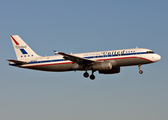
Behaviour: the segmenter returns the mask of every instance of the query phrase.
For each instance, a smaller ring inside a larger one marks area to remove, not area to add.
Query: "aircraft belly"
[[[50,71],[67,71],[71,70],[72,64],[62,64],[58,65],[55,65],[43,66],[43,70]]]

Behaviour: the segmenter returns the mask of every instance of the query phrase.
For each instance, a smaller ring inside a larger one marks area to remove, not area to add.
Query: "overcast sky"
[[[30,0],[26,1],[22,0],[0,0],[0,53],[1,57],[0,62],[0,120],[168,120],[168,75],[167,71],[168,65],[168,15],[168,0],[79,0]],[[46,72],[17,68],[8,65],[7,59],[17,59],[10,39],[10,35],[18,35],[38,54],[42,56],[49,55],[54,55],[53,50],[69,53],[75,53],[122,49],[133,48],[137,47],[150,49],[161,55],[162,59],[158,62],[151,64],[142,66],[143,74],[139,74],[138,66],[127,67],[121,68],[120,74],[110,75],[101,75],[95,72],[96,79],[92,81],[83,77],[83,72]]]

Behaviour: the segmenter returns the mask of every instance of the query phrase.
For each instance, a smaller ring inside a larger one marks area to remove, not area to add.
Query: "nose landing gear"
[[[138,65],[139,69],[139,73],[142,74],[143,74],[143,71],[141,69],[141,65]]]

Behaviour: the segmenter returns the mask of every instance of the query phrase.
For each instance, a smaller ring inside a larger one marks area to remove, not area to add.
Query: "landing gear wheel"
[[[95,77],[92,73],[92,75],[90,75],[90,79],[93,80],[95,79]]]
[[[138,72],[141,74],[143,74],[143,71],[141,70]]]
[[[141,65],[140,64],[138,65],[139,69],[139,73],[142,74],[143,72],[141,69]]]
[[[89,76],[88,72],[86,72],[82,75],[86,78],[90,77]]]

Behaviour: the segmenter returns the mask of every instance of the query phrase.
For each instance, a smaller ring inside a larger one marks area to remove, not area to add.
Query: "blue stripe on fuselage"
[[[109,55],[105,55],[95,56],[83,57],[87,59],[96,58],[103,58],[117,56],[126,56],[131,55],[142,54],[146,54],[146,52],[140,52],[136,53],[129,53],[121,54],[117,54],[111,55],[113,54]],[[47,60],[39,61],[35,61],[27,63],[27,64],[31,64],[42,63],[57,62],[62,61],[66,61],[63,59],[57,59],[53,60]],[[25,52],[27,53],[26,50]],[[24,50],[24,49],[23,48],[23,50]]]

